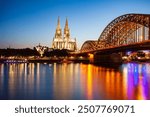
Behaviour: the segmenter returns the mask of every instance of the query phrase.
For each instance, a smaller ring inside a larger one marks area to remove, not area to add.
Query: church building
[[[68,26],[68,22],[67,18],[66,21],[64,29],[64,33],[62,35],[62,30],[61,29],[59,17],[58,16],[58,20],[56,30],[55,35],[53,39],[52,46],[53,49],[61,49],[59,50],[64,49],[66,49],[72,51],[76,51],[77,50],[76,39],[71,39],[70,34],[70,30]]]

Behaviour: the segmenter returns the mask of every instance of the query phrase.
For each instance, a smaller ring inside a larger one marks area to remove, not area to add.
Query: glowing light
[[[90,62],[93,62],[94,60],[94,55],[93,54],[89,54],[88,53]]]
[[[87,93],[88,99],[92,99],[92,69],[91,65],[88,65],[88,71],[86,72],[88,72],[87,85]]]
[[[83,59],[83,56],[78,57],[81,59]]]

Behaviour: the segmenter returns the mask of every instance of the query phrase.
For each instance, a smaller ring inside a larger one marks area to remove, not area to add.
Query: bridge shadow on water
[[[94,66],[99,67],[107,68],[116,70],[117,72],[120,68],[124,63],[122,62],[117,63],[113,63],[107,62],[109,63],[106,62],[102,62],[104,63],[92,63]]]

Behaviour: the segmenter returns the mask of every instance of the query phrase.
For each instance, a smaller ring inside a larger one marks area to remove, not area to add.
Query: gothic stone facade
[[[60,21],[58,17],[58,21],[56,30],[55,35],[53,39],[52,48],[55,49],[61,49],[59,50],[64,49],[65,49],[73,51],[76,51],[77,48],[76,45],[77,47],[76,43],[76,39],[71,39],[70,36],[70,30],[68,26],[68,22],[67,18],[66,21],[64,29],[64,33],[62,36],[62,31],[60,25]]]

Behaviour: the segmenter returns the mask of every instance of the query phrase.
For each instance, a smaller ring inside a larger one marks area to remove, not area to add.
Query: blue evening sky
[[[139,13],[150,14],[150,0],[0,0],[0,48],[6,48],[10,46],[12,48],[25,48],[27,47],[32,48],[40,43],[46,46],[51,47],[52,41],[54,36],[57,23],[58,16],[60,17],[60,21],[62,30],[63,31],[65,23],[66,17],[68,18],[69,26],[71,33],[71,37],[77,39],[78,48],[80,48],[84,41],[89,40],[97,40],[103,30],[107,25],[110,22],[117,17],[124,14],[133,13]]]

